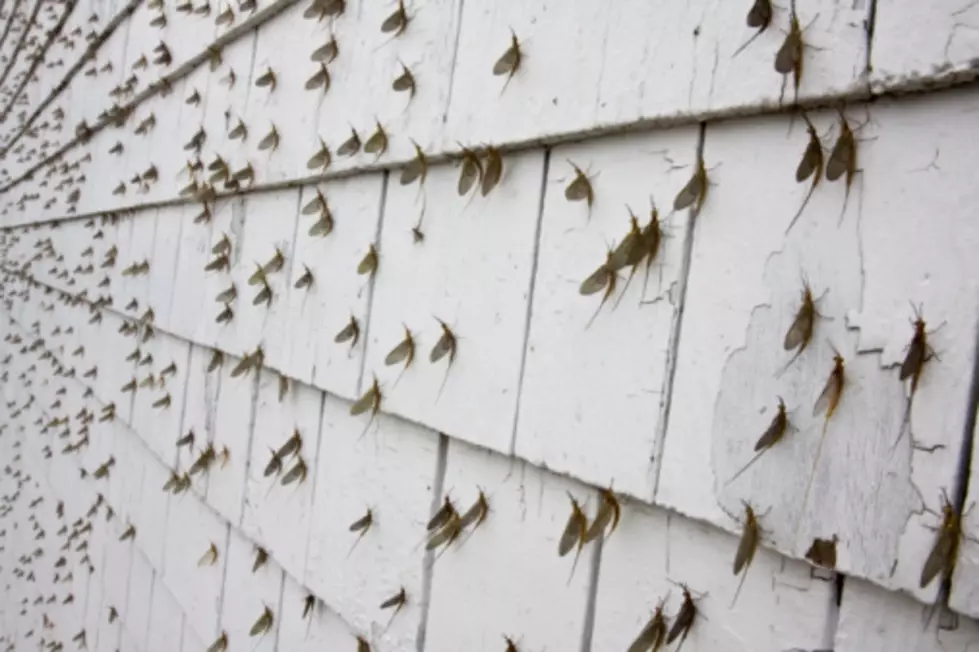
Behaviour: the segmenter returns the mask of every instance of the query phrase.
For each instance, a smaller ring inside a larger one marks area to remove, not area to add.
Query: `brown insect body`
[[[628,652],[657,652],[663,645],[667,637],[667,623],[663,611],[664,605],[662,600],[656,608],[652,617],[628,649]]]
[[[621,515],[621,506],[615,494],[609,489],[600,489],[602,501],[595,518],[588,529],[584,536],[584,543],[590,542],[596,539],[608,530],[609,536],[617,528]]]
[[[415,349],[415,345],[413,337],[409,329],[405,326],[405,337],[396,347],[389,352],[384,361],[385,365],[390,366],[397,364],[403,361],[405,369],[411,364],[414,358]]]
[[[733,606],[736,601],[751,563],[756,552],[760,539],[760,530],[755,512],[749,504],[744,503],[745,513],[742,534],[736,553],[733,566],[733,574],[737,575],[744,571],[731,604]]]
[[[835,571],[836,565],[836,546],[838,541],[838,537],[835,533],[830,539],[825,539],[815,538],[805,555],[805,558],[817,566],[821,566]]]
[[[683,593],[683,601],[680,609],[666,637],[665,643],[668,645],[679,637],[680,641],[677,650],[682,646],[692,627],[696,618],[697,612],[693,597],[689,589],[686,585],[681,585]]]
[[[802,30],[793,6],[790,19],[790,29],[776,55],[774,66],[776,71],[783,75],[793,74],[794,96],[794,103],[798,102],[798,91],[801,81],[803,70],[803,64],[804,46]]]
[[[574,170],[575,175],[571,182],[566,186],[564,194],[566,200],[573,202],[582,201],[586,201],[590,215],[594,200],[594,191],[590,179],[586,173],[574,163],[569,160],[568,162]]]
[[[706,171],[703,160],[701,159],[697,161],[697,168],[691,178],[688,182],[675,198],[673,207],[675,211],[683,210],[695,204],[696,213],[699,214],[706,197],[708,186],[708,180]]]
[[[725,484],[731,484],[759,459],[761,455],[781,440],[789,426],[786,408],[783,400],[779,397],[779,404],[776,413],[768,427],[756,443],[754,449],[756,454]]]
[[[955,565],[960,540],[962,536],[961,525],[961,517],[943,490],[942,499],[942,522],[936,530],[935,542],[922,568],[919,584],[920,588],[924,589],[940,574],[943,580],[950,579]]]
[[[496,62],[493,67],[493,74],[496,76],[506,75],[507,77],[501,93],[504,91],[511,80],[518,70],[523,58],[519,42],[513,30],[511,28],[511,44],[507,50]]]
[[[857,169],[857,153],[855,136],[846,119],[845,115],[840,110],[840,133],[830,155],[825,172],[827,180],[833,182],[845,175],[845,195],[843,207],[841,211],[840,221],[845,214],[850,191]]]
[[[806,123],[809,140],[805,151],[796,171],[795,177],[798,184],[812,176],[812,182],[810,188],[797,212],[790,222],[785,233],[788,234],[804,210],[815,190],[823,174],[824,166],[824,159],[822,146],[815,128],[806,114],[802,112],[802,117]]]
[[[770,0],[756,0],[747,14],[746,22],[749,27],[757,29],[757,32],[753,35],[742,45],[736,50],[732,56],[734,58],[757,38],[768,29],[771,23],[773,15],[773,8]]]
[[[845,365],[844,358],[837,352],[834,356],[834,366],[828,379],[821,393],[814,406],[813,416],[816,416],[825,411],[827,421],[830,419],[838,406],[844,386],[845,378]]]
[[[460,177],[457,186],[457,191],[460,196],[465,196],[477,182],[482,182],[484,172],[483,171],[482,164],[475,152],[459,144],[462,150]]]

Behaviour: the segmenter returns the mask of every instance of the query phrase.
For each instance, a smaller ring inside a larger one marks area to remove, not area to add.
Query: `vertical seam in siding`
[[[421,613],[416,638],[416,652],[424,652],[427,629],[427,621],[429,613],[434,568],[435,550],[426,550],[423,558],[422,593],[420,604]],[[445,434],[439,433],[439,439],[431,504],[429,513],[431,517],[437,512],[441,505],[445,479],[449,439]]]
[[[521,407],[522,392],[525,374],[527,356],[530,344],[529,340],[538,265],[543,214],[545,205],[551,153],[551,148],[546,148],[544,152],[541,183],[533,250],[524,327],[523,347],[521,355],[517,385],[517,391],[510,443],[507,453],[513,457],[515,448]]]
[[[691,264],[693,243],[699,210],[693,206],[687,213],[683,255],[677,280],[678,287],[677,298],[668,347],[664,379],[660,394],[660,412],[655,434],[654,447],[651,460],[653,477],[651,483],[652,493],[650,499],[654,502],[658,491],[663,452],[670,419],[672,391],[676,370],[676,364],[682,332],[683,316]],[[701,123],[699,133],[696,156],[696,165],[703,165],[703,157],[706,138],[706,123]],[[703,193],[709,191],[705,186]]]
[[[380,257],[382,253],[380,243],[384,220],[389,183],[390,171],[385,169],[382,179],[377,226],[373,243],[377,251],[378,261],[377,268],[369,280],[367,290],[366,313],[364,319],[363,346],[363,353],[361,363],[361,368],[356,393],[359,396],[363,390],[367,368],[367,350],[370,334],[371,316],[373,311],[374,289],[377,275],[383,272],[384,264]]]

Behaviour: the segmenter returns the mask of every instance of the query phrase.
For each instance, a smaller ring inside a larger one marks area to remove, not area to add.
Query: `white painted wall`
[[[383,33],[380,26],[401,5],[348,0],[341,16],[308,19],[306,2],[214,3],[1,0],[0,19],[11,28],[0,46],[0,293],[4,302],[0,346],[0,649],[78,649],[133,652],[233,651],[372,650],[376,652],[484,650],[615,650],[628,649],[660,604],[672,624],[688,585],[698,611],[684,650],[968,650],[979,644],[979,522],[970,510],[979,490],[971,480],[979,304],[973,163],[978,148],[978,3],[796,0],[804,52],[799,94],[828,161],[845,117],[857,144],[853,183],[822,177],[796,221],[811,182],[796,183],[795,170],[810,138],[773,61],[790,28],[790,7],[775,6],[772,25],[748,45],[747,2],[408,2],[404,34]],[[622,271],[607,303],[578,289],[629,231],[631,211],[644,224],[655,206],[664,230],[650,270]],[[950,591],[918,582],[936,537],[944,493],[964,517]],[[557,549],[575,499],[593,519],[608,488],[619,497],[622,518],[615,530],[562,558]],[[490,506],[485,520],[439,551],[426,550],[426,524],[447,498],[464,513],[482,492]],[[502,153],[502,175],[491,192],[458,193],[462,157],[491,146]],[[932,351],[908,414],[908,387],[897,378],[920,306]],[[808,281],[819,312],[810,346],[790,365],[783,343]],[[761,544],[743,580],[731,572],[747,502],[758,516]],[[838,351],[845,361],[845,387],[831,420],[812,412]],[[782,398],[791,424],[783,439],[739,476]],[[304,87],[320,66],[310,55],[333,37],[338,49],[327,90]],[[673,200],[702,164],[707,178],[702,207],[676,211]],[[814,539],[838,538],[835,573],[805,560]],[[272,455],[295,432],[303,443],[277,476],[263,473]],[[270,304],[255,302],[254,271],[278,255],[283,263],[267,274]],[[521,62],[510,82],[491,71],[516,38]],[[216,459],[177,493],[162,489],[193,469],[211,448]],[[384,362],[409,332],[415,350],[410,366]],[[578,168],[590,179],[591,201],[568,201]],[[432,363],[429,356],[445,331],[455,336],[455,354]],[[379,411],[350,415],[377,380]],[[391,86],[406,68],[416,83],[414,96]],[[237,189],[211,173],[222,165],[242,179]],[[302,461],[304,481],[282,485],[282,475]],[[215,297],[234,286],[230,322]],[[401,174],[421,160],[425,176],[404,185]],[[267,633],[249,635],[267,607],[273,616]],[[332,153],[328,167],[308,165],[324,145]],[[339,153],[354,132],[362,148],[349,157]],[[361,538],[350,526],[369,512],[373,520]],[[403,590],[406,601],[396,612],[380,605]],[[227,267],[205,270],[220,252],[227,242]],[[262,368],[235,370],[260,349]],[[356,341],[335,341],[353,319]],[[201,129],[206,137],[198,153],[186,144]],[[357,271],[372,250],[375,272]],[[180,193],[191,181],[210,194]],[[118,126],[99,115],[129,113]],[[258,147],[274,128],[276,148]],[[154,64],[162,43],[172,61]],[[245,139],[228,138],[241,120]],[[255,82],[272,71],[275,87]]]

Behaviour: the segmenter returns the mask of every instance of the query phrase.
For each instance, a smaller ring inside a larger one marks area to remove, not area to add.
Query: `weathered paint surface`
[[[976,2],[799,0],[775,7],[766,30],[745,24],[751,2],[401,2],[260,0],[223,4],[106,0],[0,1],[0,289],[0,648],[154,652],[228,650],[495,650],[626,650],[662,605],[668,632],[689,590],[696,611],[683,650],[969,650],[979,645],[979,522],[973,512],[979,296],[974,158],[979,14]],[[783,346],[809,285],[814,302],[812,338],[798,356]],[[610,489],[621,511],[579,548],[571,498],[581,505],[587,533]],[[755,510],[759,542],[744,576],[732,573],[748,504]],[[844,386],[832,415],[814,409],[840,354]],[[774,69],[793,33],[801,36],[800,83]],[[816,183],[795,175],[813,133],[826,166]],[[756,445],[782,402],[787,406],[783,438],[757,458]],[[816,541],[832,542],[835,569],[816,567]],[[925,352],[918,379],[899,380],[913,349]],[[844,129],[853,130],[855,159],[839,158]],[[623,248],[655,218],[643,250]],[[427,525],[446,503],[454,506],[446,524]],[[278,454],[294,434],[302,445]]]

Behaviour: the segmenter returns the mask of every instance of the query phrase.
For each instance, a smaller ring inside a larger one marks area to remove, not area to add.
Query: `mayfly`
[[[281,404],[288,392],[289,388],[289,380],[287,376],[280,374],[278,380],[278,400]]]
[[[790,28],[782,45],[777,52],[774,62],[774,69],[783,76],[793,74],[794,99],[793,103],[798,104],[798,93],[803,73],[804,52],[807,46],[804,42],[803,37],[804,29],[800,25],[795,9],[795,0],[791,1]],[[779,100],[781,106],[784,93],[785,83],[783,79],[782,91]]]
[[[785,403],[780,396],[777,411],[768,427],[756,443],[754,449],[756,453],[748,462],[727,481],[727,485],[731,484],[759,459],[762,455],[781,440],[787,430],[790,426],[787,415]]]
[[[431,532],[444,526],[450,519],[453,514],[457,515],[457,512],[451,500],[447,494],[443,499],[443,503],[426,525],[426,531]]]
[[[921,313],[921,309],[913,306],[915,317],[912,322],[913,328],[913,336],[907,348],[907,353],[900,368],[899,379],[905,381],[910,378],[910,396],[913,397],[919,383],[924,364],[933,357],[937,356],[928,343],[926,325]]]
[[[251,572],[254,574],[263,566],[267,563],[269,558],[268,553],[264,548],[260,547],[256,547],[256,553],[255,560],[252,567]]]
[[[275,90],[277,83],[277,78],[273,70],[269,67],[267,67],[266,72],[257,78],[255,84],[258,87],[263,88],[267,87],[271,93]]]
[[[205,373],[210,373],[214,371],[220,367],[223,362],[223,353],[219,350],[215,349],[212,353],[212,355]]]
[[[568,162],[574,170],[575,174],[571,182],[566,186],[564,194],[566,200],[571,202],[586,201],[589,218],[594,201],[594,190],[589,176],[580,168],[576,164],[569,160]]]
[[[840,132],[831,152],[826,168],[826,179],[831,182],[835,181],[845,174],[845,197],[840,216],[840,222],[844,217],[853,180],[857,170],[857,162],[856,139],[842,110],[840,110]]]
[[[266,303],[266,307],[270,307],[273,299],[273,291],[267,281],[263,279],[262,282],[262,289],[254,296],[252,304],[257,306],[262,303]]]
[[[757,550],[760,540],[760,530],[755,512],[747,502],[743,502],[745,510],[742,535],[737,549],[732,571],[735,576],[742,572],[742,576],[731,604],[732,609],[736,602],[744,582],[749,567]]]
[[[839,404],[845,384],[845,361],[839,353],[835,351],[833,368],[821,392],[814,405],[813,416],[815,417],[825,412],[825,419],[815,455],[811,471],[803,494],[802,505],[796,527],[797,533],[801,522],[803,511],[807,505],[812,485],[820,460],[828,429],[829,422]]]
[[[836,546],[838,542],[838,538],[835,533],[830,539],[825,539],[815,538],[806,553],[805,558],[814,564],[835,571],[837,555]]]
[[[511,28],[511,42],[509,47],[506,51],[495,63],[493,67],[493,74],[497,76],[508,75],[501,92],[502,94],[518,70],[521,64],[523,56],[521,51],[520,44],[513,30]]]
[[[382,33],[392,33],[395,37],[399,36],[406,30],[409,20],[404,4],[403,0],[398,0],[398,5],[394,12],[385,19],[381,26]]]
[[[613,251],[608,250],[606,256],[606,262],[599,266],[599,268],[583,281],[579,289],[580,295],[587,296],[593,294],[603,289],[605,290],[601,301],[598,307],[586,325],[587,330],[598,315],[604,305],[615,291],[618,279],[617,273],[612,266]]]
[[[206,652],[226,652],[228,648],[228,637],[226,632],[222,632],[222,633],[214,643],[208,648]]]
[[[415,158],[406,165],[403,169],[400,178],[400,185],[409,185],[418,179],[419,185],[423,185],[428,172],[428,163],[425,155],[418,143],[413,141],[416,154]]]
[[[211,464],[216,460],[216,452],[212,446],[209,446],[204,449],[188,471],[188,475],[193,476],[199,473],[205,472],[209,469]]]
[[[385,365],[392,366],[404,362],[402,373],[410,366],[414,358],[415,350],[415,344],[413,336],[407,326],[404,326],[405,335],[404,339],[389,352],[384,361]]]
[[[902,382],[911,379],[905,412],[898,437],[892,446],[892,450],[896,447],[903,437],[910,418],[911,409],[915,393],[923,370],[924,364],[937,355],[928,343],[928,333],[922,316],[920,307],[916,307],[912,304],[915,318],[911,321],[913,328],[913,336],[907,347],[907,352],[900,368],[899,378]]]
[[[249,634],[251,637],[263,635],[272,629],[274,618],[273,613],[269,607],[265,607],[261,616],[255,622],[250,630]]]
[[[802,213],[812,196],[823,174],[824,162],[823,149],[815,128],[806,114],[802,112],[803,119],[806,123],[809,141],[797,168],[795,176],[796,182],[800,183],[811,176],[812,180],[810,187],[800,207],[784,232],[788,234]]]
[[[582,508],[575,498],[569,494],[569,498],[571,502],[571,513],[559,541],[558,552],[561,557],[568,554],[573,547],[577,550],[569,578],[569,582],[573,576],[581,551],[585,543],[585,538],[588,528],[587,518]]]
[[[351,126],[351,135],[340,147],[337,151],[338,156],[352,156],[361,150],[361,141],[357,132]]]
[[[360,331],[358,320],[353,316],[351,316],[349,321],[345,327],[340,331],[337,334],[334,339],[334,343],[343,343],[349,341],[352,343],[350,345],[351,349],[355,347],[359,339]]]
[[[955,565],[960,540],[962,536],[961,523],[962,518],[948,498],[947,494],[943,489],[942,494],[942,522],[938,528],[933,528],[936,533],[935,541],[922,569],[919,584],[920,588],[925,589],[940,573],[943,581],[950,579]]]
[[[353,404],[350,409],[350,415],[355,416],[365,413],[370,410],[372,420],[379,411],[382,397],[378,380],[375,375],[371,386],[358,401]]]
[[[783,348],[787,351],[796,349],[795,353],[782,369],[779,375],[785,371],[800,356],[810,343],[814,330],[815,319],[822,316],[816,308],[816,300],[812,294],[811,288],[807,280],[803,278],[802,300],[791,325],[786,333],[783,343]]]
[[[681,648],[693,625],[697,614],[697,610],[694,599],[689,588],[684,584],[680,584],[683,594],[683,600],[679,611],[666,637],[665,643],[668,645],[678,638],[680,638],[680,643],[678,644],[677,651]]]
[[[312,237],[325,237],[331,233],[335,225],[332,213],[327,205],[323,203],[320,215],[316,222],[309,228],[308,235]]]
[[[490,146],[486,148],[482,179],[481,184],[481,194],[485,197],[500,182],[503,171],[502,157],[500,152],[496,147]]]
[[[378,255],[375,246],[371,244],[368,251],[358,265],[357,270],[358,275],[365,275],[373,276],[377,269],[378,265]]]
[[[339,53],[338,44],[336,40],[335,35],[331,34],[330,40],[312,52],[310,60],[324,64],[330,64],[335,60]]]
[[[380,123],[376,120],[376,129],[364,145],[364,152],[370,154],[375,154],[378,159],[381,156],[387,151],[388,145],[388,136]]]
[[[474,530],[480,526],[489,514],[489,505],[484,492],[479,489],[478,497],[471,507],[461,516],[459,525],[461,529],[465,529],[472,525]]]
[[[368,509],[365,515],[351,524],[349,527],[349,532],[359,532],[359,535],[352,546],[348,554],[352,553],[354,549],[367,533],[373,524],[373,513],[371,509]]]
[[[316,596],[312,594],[308,594],[305,598],[303,602],[303,609],[301,618],[305,619],[311,615],[316,605]]]
[[[437,318],[442,331],[442,335],[433,347],[430,353],[429,359],[431,363],[435,363],[448,355],[448,360],[445,377],[439,389],[438,396],[440,396],[446,383],[457,352],[458,341],[457,337],[445,322]]]
[[[813,412],[813,416],[817,416],[825,411],[826,414],[826,421],[828,422],[838,406],[844,386],[845,378],[845,365],[844,360],[839,353],[834,353],[834,365],[830,375],[823,389],[814,406]]]
[[[462,532],[461,518],[456,510],[452,508],[447,517],[446,521],[439,527],[434,529],[426,545],[426,550],[434,550],[441,546],[445,546],[441,554],[445,552],[452,543],[456,541]]]
[[[709,184],[703,159],[702,158],[697,161],[695,173],[680,192],[676,195],[673,207],[675,211],[683,210],[693,205],[695,206],[695,211],[698,216],[706,197]]]
[[[211,543],[207,551],[202,556],[197,563],[198,567],[209,566],[214,565],[217,561],[219,554],[217,547],[214,543]]]
[[[416,84],[414,76],[404,63],[399,62],[401,66],[402,70],[401,74],[392,82],[392,89],[397,92],[409,91],[409,98],[413,98],[416,92]]]
[[[282,486],[287,486],[297,481],[301,484],[307,478],[308,468],[301,455],[297,460],[295,465],[287,472],[283,476],[281,482]]]
[[[584,543],[591,542],[606,533],[606,529],[608,529],[608,535],[615,531],[621,517],[621,506],[619,500],[611,489],[600,489],[601,496],[602,500],[595,518],[590,526],[584,536]]]
[[[407,596],[405,588],[401,587],[400,591],[383,602],[379,605],[380,610],[394,608],[394,614],[397,614],[404,606],[407,602]]]
[[[758,37],[767,30],[771,23],[773,15],[773,8],[770,0],[756,0],[748,12],[746,21],[748,26],[758,31],[752,36],[733,53],[732,58],[736,56],[753,42]]]
[[[273,475],[280,475],[282,468],[282,459],[278,453],[275,450],[271,451],[271,456],[270,460],[264,468],[263,477],[269,477]]]
[[[307,169],[313,170],[320,169],[326,169],[331,164],[331,154],[329,149],[322,139],[320,141],[320,148],[307,162]]]
[[[229,304],[235,300],[237,296],[237,290],[235,285],[231,284],[230,286],[218,294],[215,298],[216,303]]]
[[[628,649],[628,652],[658,652],[664,643],[667,637],[667,623],[663,611],[665,603],[665,598],[658,604],[651,618]]]
[[[630,207],[629,211],[630,219],[630,229],[628,234],[613,251],[611,257],[608,261],[608,266],[614,273],[626,267],[630,267],[630,273],[620,296],[613,309],[620,303],[639,265],[646,256],[646,240],[637,218]]]
[[[309,91],[315,90],[318,88],[322,88],[324,94],[328,91],[331,85],[331,77],[326,64],[321,63],[315,73],[306,80],[304,88]]]
[[[473,150],[459,144],[462,150],[462,154],[460,163],[461,167],[459,180],[457,186],[457,191],[460,196],[465,196],[477,182],[482,182],[484,172],[478,156]]]
[[[274,151],[278,148],[280,136],[274,124],[267,135],[259,142],[258,147],[259,151],[270,150]]]
[[[308,266],[304,265],[304,273],[297,280],[294,284],[294,289],[303,289],[311,287],[313,283],[313,276],[312,272]]]

